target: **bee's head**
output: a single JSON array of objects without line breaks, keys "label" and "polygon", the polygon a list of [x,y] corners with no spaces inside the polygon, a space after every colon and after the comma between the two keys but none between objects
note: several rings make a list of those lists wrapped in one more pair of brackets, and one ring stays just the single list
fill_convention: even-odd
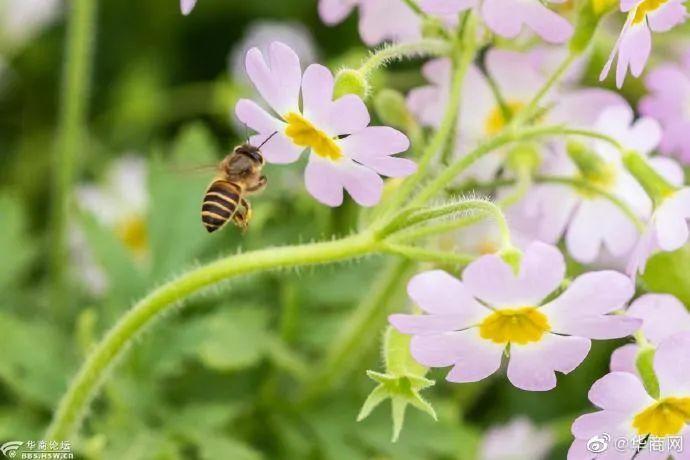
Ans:
[{"label": "bee's head", "polygon": [[253,161],[258,165],[263,166],[264,164],[264,159],[258,147],[248,144],[243,144],[235,149],[235,154],[242,155],[247,157]]}]

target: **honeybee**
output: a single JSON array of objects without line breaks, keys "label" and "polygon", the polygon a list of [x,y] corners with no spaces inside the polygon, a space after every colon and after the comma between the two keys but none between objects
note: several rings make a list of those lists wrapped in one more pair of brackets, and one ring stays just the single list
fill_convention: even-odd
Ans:
[{"label": "honeybee", "polygon": [[245,197],[261,190],[267,185],[267,177],[261,174],[265,161],[259,149],[273,136],[271,136],[258,147],[246,143],[237,147],[221,161],[218,167],[218,174],[211,183],[206,192],[203,200],[201,216],[203,225],[209,233],[215,232],[231,221],[244,232],[247,228],[252,216],[251,206]]}]

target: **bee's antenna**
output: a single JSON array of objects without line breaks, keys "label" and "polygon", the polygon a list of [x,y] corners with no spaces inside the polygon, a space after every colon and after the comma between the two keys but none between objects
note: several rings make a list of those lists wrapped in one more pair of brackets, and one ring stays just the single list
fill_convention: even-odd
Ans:
[{"label": "bee's antenna", "polygon": [[275,131],[256,148],[260,149],[264,145],[274,136],[279,132],[277,131]]}]

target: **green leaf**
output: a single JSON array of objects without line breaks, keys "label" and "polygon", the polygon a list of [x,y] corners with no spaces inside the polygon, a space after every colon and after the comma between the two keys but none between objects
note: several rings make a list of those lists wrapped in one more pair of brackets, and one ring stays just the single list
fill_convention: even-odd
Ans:
[{"label": "green leaf", "polygon": [[263,356],[266,350],[268,330],[268,316],[265,310],[254,307],[246,307],[238,309],[222,309],[206,318],[202,323],[205,331],[205,337],[198,347],[197,353],[201,361],[210,368],[222,371],[242,369],[256,364]]},{"label": "green leaf", "polygon": [[74,370],[75,359],[71,353],[70,342],[49,323],[38,320],[30,321],[0,312],[0,337],[2,337],[2,359],[0,359],[0,378],[18,395],[22,398],[47,407],[52,407],[66,389],[68,377]]},{"label": "green leaf", "polygon": [[661,252],[654,255],[647,263],[646,269],[642,277],[643,282],[649,291],[655,292],[672,294],[682,301],[686,305],[686,309],[690,304],[690,278],[688,275],[690,268],[690,245],[687,245],[682,248],[673,252]]}]

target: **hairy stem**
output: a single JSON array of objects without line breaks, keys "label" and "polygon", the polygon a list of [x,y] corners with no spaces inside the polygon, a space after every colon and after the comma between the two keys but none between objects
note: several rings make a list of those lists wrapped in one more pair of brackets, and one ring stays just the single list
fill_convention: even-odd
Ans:
[{"label": "hairy stem", "polygon": [[359,73],[366,77],[373,71],[388,64],[393,61],[409,58],[432,56],[444,56],[449,54],[452,48],[450,44],[442,40],[434,39],[425,39],[415,43],[405,43],[393,45],[385,45],[372,53],[358,69]]},{"label": "hairy stem", "polygon": [[379,250],[379,245],[370,233],[366,232],[335,241],[265,249],[227,257],[191,271],[155,290],[129,310],[100,342],[82,366],[60,402],[52,422],[45,435],[46,439],[55,440],[69,439],[78,428],[90,402],[94,397],[110,368],[139,334],[182,300],[204,288],[233,277],[279,268],[319,264],[356,258]]},{"label": "hairy stem", "polygon": [[55,308],[62,310],[65,306],[64,297],[66,286],[64,268],[67,264],[67,228],[70,197],[78,156],[83,152],[86,136],[86,121],[92,69],[92,55],[96,10],[96,0],[75,0],[70,3],[70,8],[65,49],[65,62],[62,78],[62,87],[58,120],[57,142],[52,160],[51,195],[52,199],[51,208],[52,227],[51,262],[50,266],[53,284],[53,299]]}]

